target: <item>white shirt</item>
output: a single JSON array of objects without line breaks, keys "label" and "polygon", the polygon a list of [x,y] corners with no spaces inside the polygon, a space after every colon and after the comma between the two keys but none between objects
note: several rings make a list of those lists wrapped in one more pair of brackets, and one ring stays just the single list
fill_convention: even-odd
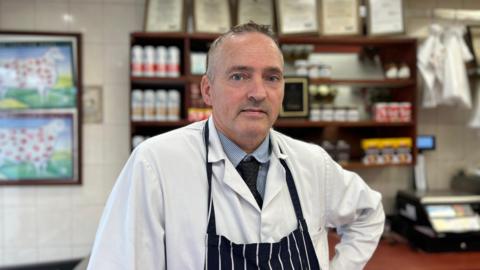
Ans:
[{"label": "white shirt", "polygon": [[[285,178],[285,171],[278,159],[285,159],[293,175],[305,219],[322,269],[362,269],[373,253],[383,230],[384,216],[380,194],[370,189],[358,175],[343,169],[330,158],[327,153],[318,146],[292,139],[275,131],[271,131],[272,150],[262,211],[258,206],[252,194],[224,153],[213,123],[209,120],[210,136],[209,161],[213,163],[212,194],[215,206],[217,234],[225,236],[236,243],[276,242],[297,228],[297,223]],[[121,173],[108,201],[99,226],[88,269],[114,270],[127,269],[179,269],[204,269],[208,186],[205,165],[205,149],[202,129],[205,122],[198,122],[190,125],[149,139],[135,149]],[[326,227],[336,227],[343,234],[341,243],[336,246],[336,254],[329,268],[327,232]]]}]

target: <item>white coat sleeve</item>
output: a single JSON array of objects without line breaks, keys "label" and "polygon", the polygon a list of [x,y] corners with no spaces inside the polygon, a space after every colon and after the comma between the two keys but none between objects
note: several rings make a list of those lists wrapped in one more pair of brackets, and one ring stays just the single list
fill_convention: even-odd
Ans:
[{"label": "white coat sleeve", "polygon": [[339,270],[350,269],[348,270],[362,269],[371,257],[376,248],[384,228],[385,215],[381,201],[381,195],[377,192],[370,189],[367,185],[357,174],[345,170],[335,163],[330,159],[327,160],[327,226],[332,227],[336,227],[341,239],[335,248],[335,255],[330,264],[329,270]]},{"label": "white coat sleeve", "polygon": [[94,245],[87,270],[127,270],[140,269],[144,270],[157,269],[165,269],[164,222],[162,192],[158,174],[145,158],[145,149],[139,146],[130,157],[117,180],[108,200],[98,228]]}]

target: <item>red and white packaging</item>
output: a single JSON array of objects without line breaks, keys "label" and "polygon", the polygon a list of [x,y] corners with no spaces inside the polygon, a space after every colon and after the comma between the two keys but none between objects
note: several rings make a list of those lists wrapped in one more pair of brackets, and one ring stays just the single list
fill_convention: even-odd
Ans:
[{"label": "red and white packaging", "polygon": [[374,120],[377,122],[388,122],[389,118],[388,117],[388,104],[386,103],[380,102],[374,104],[373,107]]},{"label": "red and white packaging", "polygon": [[143,75],[147,77],[153,77],[155,74],[155,50],[153,46],[146,46],[144,49],[144,64]]},{"label": "red and white packaging", "polygon": [[394,102],[390,103],[388,103],[387,113],[388,115],[388,122],[399,122],[400,120],[400,103]]},{"label": "red and white packaging", "polygon": [[400,121],[403,122],[410,122],[411,120],[412,110],[412,106],[410,102],[403,102],[399,103],[399,113]]},{"label": "red and white packaging", "polygon": [[132,47],[131,52],[131,72],[132,76],[142,76],[143,74],[143,49],[140,45],[136,45]]}]

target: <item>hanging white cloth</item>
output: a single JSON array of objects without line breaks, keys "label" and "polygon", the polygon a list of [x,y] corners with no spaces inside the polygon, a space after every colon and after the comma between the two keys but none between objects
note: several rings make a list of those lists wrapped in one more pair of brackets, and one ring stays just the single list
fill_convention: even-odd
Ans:
[{"label": "hanging white cloth", "polygon": [[449,27],[445,30],[443,42],[445,47],[445,56],[444,71],[443,88],[441,102],[442,104],[453,105],[460,105],[467,108],[471,108],[472,104],[469,83],[465,63],[472,60],[473,56],[465,42],[463,37],[466,31],[465,26],[461,25],[454,25]]},{"label": "hanging white cloth", "polygon": [[419,48],[417,58],[417,65],[424,82],[423,107],[428,108],[435,108],[440,102],[441,93],[443,88],[443,78],[445,49],[441,39],[443,32],[443,27],[437,24],[431,24],[429,31],[429,36]]}]

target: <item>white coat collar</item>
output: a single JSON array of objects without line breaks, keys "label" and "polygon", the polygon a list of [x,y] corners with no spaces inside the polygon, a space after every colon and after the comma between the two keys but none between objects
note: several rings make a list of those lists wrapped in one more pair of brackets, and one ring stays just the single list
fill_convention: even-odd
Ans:
[{"label": "white coat collar", "polygon": [[[237,171],[229,161],[224,151],[211,116],[208,121],[209,127],[209,147],[208,160],[212,163],[216,163],[223,160],[224,169],[223,176],[220,180],[222,182],[238,194],[246,201],[250,203],[257,211],[261,211],[255,199]],[[287,157],[286,153],[281,153],[276,134],[271,131],[270,135],[271,137],[272,153],[271,153],[269,169],[267,176],[266,187],[263,206],[264,209],[268,207],[269,203],[275,198],[286,185],[285,175],[285,171],[279,160],[280,159],[286,159]]]}]

